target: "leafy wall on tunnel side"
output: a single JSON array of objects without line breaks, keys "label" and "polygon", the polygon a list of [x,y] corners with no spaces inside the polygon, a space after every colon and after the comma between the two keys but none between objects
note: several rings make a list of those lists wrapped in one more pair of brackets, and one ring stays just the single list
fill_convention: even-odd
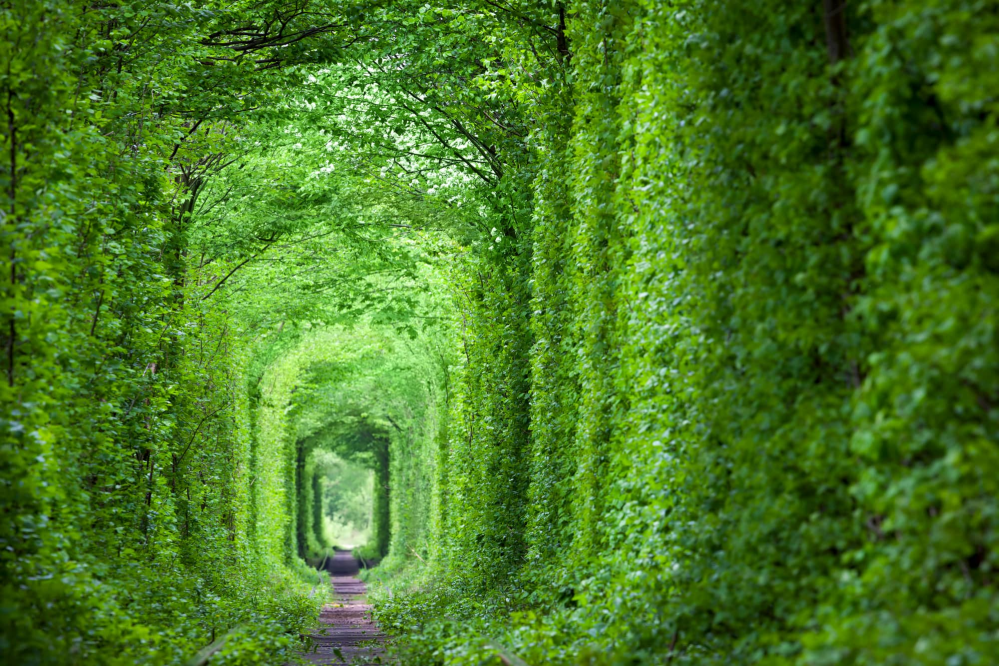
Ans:
[{"label": "leafy wall on tunnel side", "polygon": [[[476,646],[499,636],[529,663],[883,663],[890,659],[942,663],[954,655],[971,662],[996,648],[990,623],[999,607],[990,573],[997,563],[995,345],[999,292],[991,240],[996,207],[995,98],[995,15],[978,2],[764,3],[723,2],[567,2],[571,68],[557,54],[557,29],[548,31],[549,59],[536,58],[534,32],[516,19],[500,22],[508,89],[504,113],[532,125],[530,167],[509,160],[505,178],[530,188],[532,247],[502,211],[493,217],[504,235],[474,257],[454,281],[461,314],[460,371],[448,433],[438,591],[387,607],[383,620],[405,631],[417,618],[461,609],[474,617],[456,639],[446,619],[415,637],[413,644],[473,661],[494,652]],[[537,9],[536,21],[557,27],[557,12]]]},{"label": "leafy wall on tunnel side", "polygon": [[307,586],[290,569],[264,569],[256,545],[252,437],[245,380],[248,362],[236,315],[203,296],[220,277],[224,258],[203,272],[191,256],[188,233],[199,187],[220,155],[232,150],[241,111],[273,98],[264,77],[246,70],[247,79],[203,64],[224,53],[201,42],[204,32],[226,31],[232,16],[210,15],[191,5],[130,0],[92,5],[68,0],[5,3],[0,9],[4,111],[0,244],[3,249],[2,320],[3,380],[0,384],[0,598],[0,651],[9,663],[181,664],[233,628],[228,647],[247,652],[266,649],[277,662],[293,653],[291,634],[312,615]]}]

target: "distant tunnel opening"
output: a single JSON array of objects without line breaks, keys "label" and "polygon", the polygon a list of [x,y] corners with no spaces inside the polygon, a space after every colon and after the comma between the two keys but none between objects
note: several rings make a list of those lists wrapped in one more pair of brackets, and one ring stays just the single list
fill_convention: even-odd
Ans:
[{"label": "distant tunnel opening", "polygon": [[352,550],[367,564],[376,563],[387,555],[392,538],[390,440],[388,433],[379,424],[363,421],[350,429],[331,427],[320,435],[298,442],[298,500],[297,543],[299,556],[312,564],[322,564],[333,550]]},{"label": "distant tunnel opening", "polygon": [[312,477],[313,495],[317,500],[313,504],[313,525],[327,543],[338,549],[350,550],[367,546],[371,540],[374,508],[375,471],[369,467],[350,461],[330,451],[320,450],[315,452],[315,473]]}]

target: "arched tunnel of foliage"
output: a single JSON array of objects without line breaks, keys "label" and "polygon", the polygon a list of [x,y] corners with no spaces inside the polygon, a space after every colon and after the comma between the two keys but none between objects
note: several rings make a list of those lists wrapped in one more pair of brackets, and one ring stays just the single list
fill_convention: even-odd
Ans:
[{"label": "arched tunnel of foliage", "polygon": [[370,560],[388,556],[391,542],[404,551],[424,542],[429,521],[429,490],[432,484],[432,466],[424,463],[433,457],[426,448],[434,439],[444,397],[437,394],[442,370],[438,355],[429,348],[426,338],[417,340],[368,326],[356,326],[349,329],[323,329],[303,334],[302,340],[268,368],[259,385],[258,415],[261,439],[282,443],[287,450],[278,457],[295,460],[285,487],[295,489],[297,495],[288,498],[288,510],[275,516],[278,522],[264,529],[274,533],[284,532],[291,543],[285,550],[313,563],[320,561],[328,547],[322,525],[321,496],[314,492],[322,470],[316,470],[315,451],[326,451],[373,470],[372,541],[363,553]]},{"label": "arched tunnel of foliage", "polygon": [[912,664],[957,666],[995,663],[999,648],[999,276],[999,12],[990,0],[441,0],[10,0],[0,4],[0,250],[3,256],[0,342],[0,653],[7,664],[291,664],[330,593],[316,566],[332,548],[326,490],[348,464],[372,473],[370,538],[359,553],[381,565],[365,572],[378,621],[392,635],[391,658],[406,664]]}]

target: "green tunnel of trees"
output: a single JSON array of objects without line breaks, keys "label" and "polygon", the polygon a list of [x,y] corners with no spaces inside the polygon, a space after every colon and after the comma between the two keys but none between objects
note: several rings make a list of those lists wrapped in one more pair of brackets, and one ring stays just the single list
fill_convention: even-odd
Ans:
[{"label": "green tunnel of trees", "polygon": [[347,463],[372,472],[369,593],[398,664],[994,665],[999,641],[999,17],[994,0],[193,0],[8,0],[0,3],[0,269],[0,655],[11,665],[280,664],[294,661],[331,590],[316,566],[328,552],[326,490]]}]

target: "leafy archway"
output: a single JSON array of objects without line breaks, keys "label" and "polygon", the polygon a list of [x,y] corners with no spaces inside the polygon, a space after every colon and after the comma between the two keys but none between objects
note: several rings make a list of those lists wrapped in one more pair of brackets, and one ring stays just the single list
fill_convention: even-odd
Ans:
[{"label": "leafy archway", "polygon": [[495,662],[516,663],[978,663],[997,650],[999,539],[999,160],[999,24],[994,1],[574,0],[9,0],[0,4],[0,290],[0,650],[11,663],[137,664],[288,662],[323,600],[323,587],[303,559],[323,549],[316,489],[316,451],[339,451],[377,471],[376,545],[394,596],[379,601],[382,624],[406,635],[414,664]]}]

